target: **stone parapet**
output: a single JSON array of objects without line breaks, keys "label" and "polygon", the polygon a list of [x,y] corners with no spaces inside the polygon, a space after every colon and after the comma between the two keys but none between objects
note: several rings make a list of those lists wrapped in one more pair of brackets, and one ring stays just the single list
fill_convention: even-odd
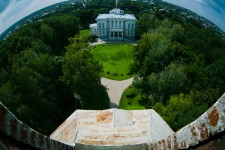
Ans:
[{"label": "stone parapet", "polygon": [[53,150],[73,150],[73,146],[53,140],[46,136],[39,133],[28,126],[16,118],[0,101],[0,149],[2,150],[15,149],[32,149]]},{"label": "stone parapet", "polygon": [[225,128],[225,93],[219,100],[202,115],[197,119],[191,123],[187,125],[175,133],[164,139],[151,143],[151,149],[156,150],[162,149],[162,150],[166,149],[170,150],[170,149],[174,150],[179,149],[187,149],[191,147],[197,147],[201,145],[204,141],[209,142],[211,141],[208,141],[220,133],[224,132]]},{"label": "stone parapet", "polygon": [[163,139],[157,140],[153,142],[148,142],[140,144],[131,145],[109,146],[101,146],[95,145],[81,144],[71,145],[54,140],[46,136],[39,133],[20,121],[0,102],[0,150],[16,149],[20,150],[21,149],[25,150],[32,149],[55,150],[62,150],[85,149],[130,149],[134,149],[165,150],[190,149],[205,150],[203,149],[214,150],[220,150],[224,149],[225,145],[225,93],[219,100],[202,115],[197,119],[176,132]]}]

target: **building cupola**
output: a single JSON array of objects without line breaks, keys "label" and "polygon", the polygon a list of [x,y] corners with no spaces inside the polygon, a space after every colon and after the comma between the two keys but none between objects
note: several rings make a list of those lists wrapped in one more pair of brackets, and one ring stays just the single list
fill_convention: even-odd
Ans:
[{"label": "building cupola", "polygon": [[115,8],[110,11],[108,12],[111,14],[120,15],[124,15],[124,11],[118,8]]}]

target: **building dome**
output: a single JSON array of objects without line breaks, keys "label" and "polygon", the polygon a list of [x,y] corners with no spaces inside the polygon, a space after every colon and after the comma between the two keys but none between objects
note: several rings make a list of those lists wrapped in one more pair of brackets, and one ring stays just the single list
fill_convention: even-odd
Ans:
[{"label": "building dome", "polygon": [[108,12],[111,14],[119,15],[123,15],[124,13],[124,11],[118,8],[115,8],[110,11]]}]

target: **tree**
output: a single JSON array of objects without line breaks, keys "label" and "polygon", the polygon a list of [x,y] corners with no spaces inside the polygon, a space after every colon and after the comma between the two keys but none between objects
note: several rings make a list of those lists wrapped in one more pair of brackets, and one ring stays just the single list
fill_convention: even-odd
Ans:
[{"label": "tree", "polygon": [[157,17],[153,14],[147,13],[143,13],[145,14],[142,14],[138,20],[137,25],[137,30],[136,32],[137,38],[140,38],[142,34],[149,32],[151,30],[155,29],[159,22],[158,21]]},{"label": "tree", "polygon": [[165,70],[159,74],[156,74],[152,73],[147,79],[148,88],[147,87],[146,90],[148,89],[149,90],[150,97],[150,101],[159,101],[159,100],[165,104],[166,104],[166,100],[172,95],[177,94],[184,91],[185,87],[185,82],[187,79],[185,74],[183,71],[184,67],[183,66],[179,66],[174,64],[170,64],[169,66],[165,68]]},{"label": "tree", "polygon": [[165,105],[159,102],[152,108],[155,110],[159,113],[162,117],[170,126],[174,131],[176,131],[186,125],[193,121],[199,116],[207,109],[207,105],[203,104],[200,106],[198,106],[194,104],[192,99],[191,96],[182,94],[177,95],[171,96],[169,100],[167,105]]},{"label": "tree", "polygon": [[92,55],[87,49],[81,48],[83,44],[79,44],[80,43],[75,40],[76,42],[72,43],[71,45],[67,47],[67,50],[64,59],[63,67],[63,71],[62,82],[64,82],[70,89],[74,96],[74,99],[80,102],[83,109],[105,109],[109,107],[109,99],[107,95],[105,87],[102,86],[100,82],[100,73],[102,70],[102,66],[96,61],[94,59]]}]

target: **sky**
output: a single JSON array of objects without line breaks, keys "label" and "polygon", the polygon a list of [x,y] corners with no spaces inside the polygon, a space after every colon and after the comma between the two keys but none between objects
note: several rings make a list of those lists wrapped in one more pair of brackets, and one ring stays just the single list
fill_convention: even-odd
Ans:
[{"label": "sky", "polygon": [[[69,0],[0,0],[0,35],[7,29],[12,25],[14,24],[23,18],[41,9],[57,3],[63,2]],[[214,23],[224,31],[225,31],[225,0],[163,0],[168,2],[188,9],[193,11],[211,21]]]},{"label": "sky", "polygon": [[67,0],[0,0],[0,35],[12,25],[14,24],[25,17],[41,9],[49,6],[55,4],[66,1],[69,1]]},{"label": "sky", "polygon": [[225,30],[225,0],[164,0],[164,1],[180,6],[190,10],[204,17],[212,22],[222,29],[224,32]]}]

